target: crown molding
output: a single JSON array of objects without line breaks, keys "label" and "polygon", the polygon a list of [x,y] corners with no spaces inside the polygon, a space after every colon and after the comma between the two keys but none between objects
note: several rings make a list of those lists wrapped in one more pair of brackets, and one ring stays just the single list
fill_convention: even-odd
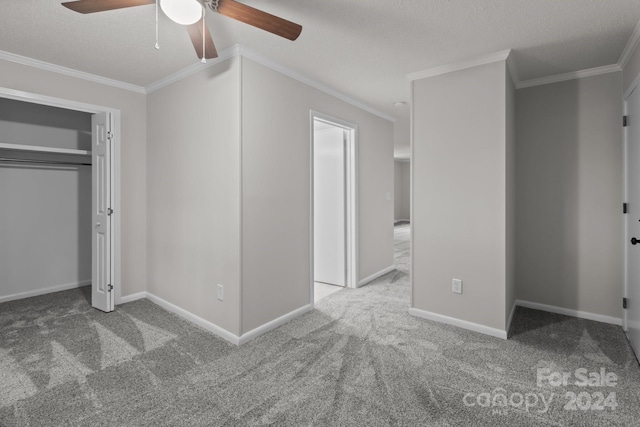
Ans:
[{"label": "crown molding", "polygon": [[518,82],[515,88],[519,89],[548,84],[571,80],[594,76],[615,72],[622,71],[622,67],[617,64],[598,67],[555,75]]},{"label": "crown molding", "polygon": [[346,95],[305,76],[298,72],[276,61],[266,57],[241,45],[237,44],[220,52],[218,57],[213,60],[209,60],[206,64],[198,63],[192,65],[171,75],[152,83],[144,88],[146,93],[151,93],[162,88],[188,77],[214,65],[236,56],[244,57],[289,77],[348,103],[377,116],[392,122],[396,122],[395,118],[376,109],[360,101]]},{"label": "crown molding", "polygon": [[410,81],[431,77],[464,69],[499,61],[506,61],[507,69],[516,89],[531,87],[604,74],[622,71],[623,68],[622,61],[627,61],[637,46],[640,45],[640,21],[627,45],[619,63],[599,67],[543,77],[522,81],[519,80],[519,76],[516,64],[511,50],[507,50],[476,58],[451,64],[440,66],[414,73],[408,74],[407,77]]},{"label": "crown molding", "polygon": [[435,67],[425,70],[413,73],[407,75],[408,80],[412,81],[435,76],[452,72],[500,61],[506,61],[510,55],[511,49],[502,51],[491,54],[485,55],[472,59],[449,64]]},{"label": "crown molding", "polygon": [[636,25],[633,32],[620,56],[618,63],[609,65],[555,75],[523,81],[517,81],[517,77],[514,81],[516,81],[516,88],[519,89],[541,85],[600,75],[609,73],[622,71],[627,64],[635,50],[640,44],[640,20]]},{"label": "crown molding", "polygon": [[517,87],[520,82],[516,63],[515,62],[514,56],[510,53],[507,58],[506,61],[507,68],[507,72],[509,75],[514,86],[515,87]]},{"label": "crown molding", "polygon": [[146,93],[143,87],[85,72],[57,65],[27,57],[0,50],[0,59],[11,62],[63,75],[121,89],[143,94]]},{"label": "crown molding", "polygon": [[236,44],[220,52],[217,58],[210,60],[205,64],[199,62],[168,76],[161,79],[145,87],[145,93],[150,93],[181,80],[235,56],[240,56],[251,60],[291,78],[305,84],[354,106],[391,122],[396,122],[395,118],[366,104],[314,80],[282,64],[241,45]]},{"label": "crown molding", "polygon": [[144,87],[144,91],[148,94],[170,85],[174,83],[227,60],[235,56],[239,55],[240,50],[238,45],[234,45],[218,53],[218,57],[209,60],[205,63],[197,62],[177,72],[162,78]]},{"label": "crown molding", "polygon": [[395,118],[368,105],[356,99],[331,88],[308,77],[276,61],[262,55],[243,46],[238,45],[239,54],[244,57],[271,69],[318,90],[341,100],[352,105],[386,120],[396,122]]},{"label": "crown molding", "polygon": [[198,62],[179,71],[154,82],[144,87],[53,64],[27,57],[0,50],[0,59],[67,76],[129,91],[142,94],[148,94],[181,80],[235,56],[242,56],[267,67],[332,96],[388,121],[395,122],[395,118],[364,103],[307,77],[296,71],[240,45],[236,44],[220,52],[217,58],[209,60],[205,64]]},{"label": "crown molding", "polygon": [[624,49],[617,64],[623,69],[627,64],[633,53],[640,43],[640,20],[635,27],[633,32]]}]

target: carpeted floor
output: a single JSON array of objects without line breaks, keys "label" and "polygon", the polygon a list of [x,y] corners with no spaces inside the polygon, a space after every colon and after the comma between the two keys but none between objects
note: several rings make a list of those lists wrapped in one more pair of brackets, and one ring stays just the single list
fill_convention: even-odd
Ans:
[{"label": "carpeted floor", "polygon": [[[88,288],[0,304],[0,426],[242,426],[246,425],[317,426],[525,426],[529,425],[614,426],[640,426],[640,369],[619,327],[521,308],[516,311],[510,340],[506,341],[413,317],[407,313],[409,301],[408,266],[408,224],[396,227],[397,270],[358,290],[346,289],[321,299],[313,311],[241,347],[234,347],[145,300],[119,305],[114,313],[105,314],[90,308]],[[551,373],[568,373],[567,385],[558,385]],[[591,385],[578,386],[582,373],[593,375]],[[607,381],[595,383],[603,369]],[[537,372],[544,374],[538,385]]]}]

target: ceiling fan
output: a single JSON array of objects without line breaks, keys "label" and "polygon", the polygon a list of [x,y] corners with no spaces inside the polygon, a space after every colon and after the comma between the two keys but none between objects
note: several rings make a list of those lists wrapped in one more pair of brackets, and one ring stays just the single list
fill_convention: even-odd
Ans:
[{"label": "ceiling fan", "polygon": [[216,58],[218,55],[210,33],[204,22],[205,11],[207,7],[213,11],[293,41],[297,39],[302,30],[302,26],[279,17],[275,16],[234,0],[78,0],[61,3],[62,5],[76,12],[85,14],[152,4],[159,4],[164,13],[175,22],[186,26],[189,35],[198,56],[203,62],[207,59]]}]

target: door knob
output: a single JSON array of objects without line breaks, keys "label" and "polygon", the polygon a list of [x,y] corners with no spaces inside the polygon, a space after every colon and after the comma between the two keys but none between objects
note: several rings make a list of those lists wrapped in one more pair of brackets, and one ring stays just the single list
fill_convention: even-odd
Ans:
[{"label": "door knob", "polygon": [[632,245],[636,245],[636,244],[640,243],[640,240],[634,237],[631,239],[631,243]]},{"label": "door knob", "polygon": [[[99,221],[97,224],[96,222],[96,227],[100,227],[101,225],[101,224]],[[633,244],[635,244],[634,242]]]}]

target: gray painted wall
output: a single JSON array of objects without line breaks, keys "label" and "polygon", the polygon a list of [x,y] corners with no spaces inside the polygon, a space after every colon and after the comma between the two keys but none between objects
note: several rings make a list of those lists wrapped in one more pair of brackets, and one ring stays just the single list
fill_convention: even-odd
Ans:
[{"label": "gray painted wall", "polygon": [[631,57],[626,65],[623,70],[623,81],[622,85],[623,89],[623,93],[627,91],[636,78],[640,73],[640,45],[639,43]]},{"label": "gray painted wall", "polygon": [[122,189],[121,187],[122,219],[121,241],[122,245],[122,296],[144,291],[147,282],[146,273],[146,101],[146,95],[119,89],[7,61],[0,60],[0,87],[119,109],[122,113],[121,145]]},{"label": "gray painted wall", "polygon": [[396,221],[400,218],[402,199],[402,192],[401,188],[402,172],[401,166],[398,161],[394,161],[394,214],[394,220]]},{"label": "gray painted wall", "polygon": [[516,277],[519,299],[620,318],[623,280],[622,225],[621,205],[622,201],[623,165],[621,114],[622,84],[621,72],[517,90],[517,148],[516,165],[517,199],[517,248]]},{"label": "gray painted wall", "polygon": [[[506,84],[506,63],[502,61],[419,80],[413,82],[413,206],[413,247],[412,304],[414,308],[475,323],[504,331],[506,317],[505,298],[507,262],[506,227],[507,198],[506,187],[507,163]],[[463,279],[463,295],[451,293],[452,278]],[[460,126],[460,117],[464,120],[464,126]]]},{"label": "gray painted wall", "polygon": [[[393,204],[384,197],[393,187],[392,124],[247,59],[233,58],[186,79],[148,95],[148,123],[149,147],[147,161],[148,203],[148,291],[237,335],[241,335],[310,303],[310,110],[315,109],[358,124],[360,136],[360,218],[360,273],[371,274],[392,265],[392,232]],[[216,286],[219,282],[225,286],[225,301],[216,300]]]},{"label": "gray painted wall", "polygon": [[393,265],[393,200],[386,200],[386,192],[393,193],[393,123],[373,115],[275,71],[247,59],[242,59],[242,279],[242,332],[244,333],[308,304],[310,300],[310,134],[310,110],[315,110],[358,125],[359,141],[359,278],[362,279]]},{"label": "gray painted wall", "polygon": [[41,105],[4,98],[0,98],[0,142],[14,144],[86,150],[91,150],[91,115],[87,113]]},{"label": "gray painted wall", "polygon": [[[195,75],[149,94],[147,119],[149,143],[147,159],[148,250],[148,291],[155,295],[235,334],[240,335],[240,75],[239,59],[232,58]],[[224,301],[217,300],[217,284],[224,285]]]},{"label": "gray painted wall", "polygon": [[[42,291],[53,287],[91,282],[91,168],[84,166],[51,166],[0,162],[0,298],[32,291]],[[91,114],[83,113],[0,98],[0,142],[13,144],[88,149],[91,141]],[[0,156],[27,159],[85,161],[89,159],[18,152],[0,149]]]},{"label": "gray painted wall", "polygon": [[394,163],[394,218],[396,221],[401,220],[410,220],[410,162],[406,161],[400,161],[396,160]]},{"label": "gray painted wall", "polygon": [[516,145],[517,147],[516,134],[517,113],[516,108],[516,91],[511,77],[507,70],[506,83],[506,200],[506,272],[505,305],[506,327],[509,328],[509,318],[513,311],[517,293],[515,272],[516,260],[516,231],[517,227],[516,208],[516,187],[517,183],[516,178]]}]

